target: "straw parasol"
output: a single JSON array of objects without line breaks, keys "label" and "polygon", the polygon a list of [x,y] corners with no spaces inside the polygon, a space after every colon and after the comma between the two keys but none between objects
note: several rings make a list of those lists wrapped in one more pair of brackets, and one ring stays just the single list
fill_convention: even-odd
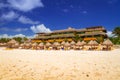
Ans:
[{"label": "straw parasol", "polygon": [[104,41],[102,45],[105,45],[107,47],[103,49],[107,50],[111,50],[111,46],[113,46],[113,43],[108,39]]},{"label": "straw parasol", "polygon": [[72,45],[77,44],[74,42],[76,41],[73,41],[69,43]]},{"label": "straw parasol", "polygon": [[104,45],[113,46],[113,43],[108,39],[104,41],[103,44]]},{"label": "straw parasol", "polygon": [[84,41],[82,41],[82,44],[85,45],[87,43]]},{"label": "straw parasol", "polygon": [[47,46],[51,46],[51,43],[47,42],[45,45]]},{"label": "straw parasol", "polygon": [[10,40],[8,43],[7,41],[7,45],[9,48],[13,48],[16,43],[19,43],[15,40],[14,39]]},{"label": "straw parasol", "polygon": [[68,43],[67,41],[64,45],[64,46],[69,47],[70,45],[69,41]]},{"label": "straw parasol", "polygon": [[65,43],[65,41],[64,41],[60,44],[64,45]]},{"label": "straw parasol", "polygon": [[41,44],[40,42],[38,46],[43,47],[44,45],[44,43],[42,41]]},{"label": "straw parasol", "polygon": [[31,45],[33,46],[37,46],[38,44],[36,42]]},{"label": "straw parasol", "polygon": [[12,44],[19,43],[15,40],[13,39],[9,41],[8,44]]},{"label": "straw parasol", "polygon": [[92,45],[90,46],[94,45],[94,41],[92,40],[88,42],[88,45]]},{"label": "straw parasol", "polygon": [[82,42],[78,41],[76,44],[76,46],[82,46],[84,44]]},{"label": "straw parasol", "polygon": [[93,41],[94,45],[100,45],[95,41]]},{"label": "straw parasol", "polygon": [[54,41],[53,46],[60,46],[60,43],[56,42],[55,43]]}]

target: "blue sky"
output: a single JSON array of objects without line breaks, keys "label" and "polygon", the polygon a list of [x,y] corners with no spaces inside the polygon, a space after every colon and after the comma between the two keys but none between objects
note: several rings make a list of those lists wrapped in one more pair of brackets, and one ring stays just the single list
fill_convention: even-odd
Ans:
[{"label": "blue sky", "polygon": [[60,29],[65,29],[69,27],[72,27],[78,29],[93,26],[99,26],[99,25],[103,26],[108,30],[108,34],[111,34],[111,32],[116,26],[120,26],[120,0],[0,0],[0,37],[5,37],[22,36],[33,37],[34,35],[34,33],[41,32],[49,32]]}]

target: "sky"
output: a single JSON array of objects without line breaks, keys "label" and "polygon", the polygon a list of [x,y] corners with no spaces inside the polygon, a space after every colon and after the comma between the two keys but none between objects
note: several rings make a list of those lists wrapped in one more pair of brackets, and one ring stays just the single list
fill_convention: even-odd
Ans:
[{"label": "sky", "polygon": [[0,38],[3,37],[26,37],[24,36],[31,38],[35,37],[35,33],[42,32],[51,32],[55,30],[66,29],[69,27],[80,29],[93,26],[103,26],[107,29],[108,33],[106,34],[111,35],[112,30],[117,26],[120,26],[120,0],[0,0]]}]

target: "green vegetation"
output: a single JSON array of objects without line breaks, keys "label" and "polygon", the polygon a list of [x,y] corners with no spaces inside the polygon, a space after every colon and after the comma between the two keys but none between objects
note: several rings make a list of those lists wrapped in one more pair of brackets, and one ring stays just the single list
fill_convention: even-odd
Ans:
[{"label": "green vegetation", "polygon": [[21,38],[23,37],[14,37],[12,38],[0,38],[0,42],[3,43],[7,43],[9,40],[14,39],[20,43],[24,42],[25,41],[29,39],[25,37]]},{"label": "green vegetation", "polygon": [[114,37],[109,37],[110,40],[115,44],[120,45],[120,26],[117,27],[111,32],[116,35],[112,36]]}]

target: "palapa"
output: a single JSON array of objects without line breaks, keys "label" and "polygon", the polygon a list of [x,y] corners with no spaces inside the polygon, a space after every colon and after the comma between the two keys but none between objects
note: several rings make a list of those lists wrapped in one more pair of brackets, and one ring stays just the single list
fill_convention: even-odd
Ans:
[{"label": "palapa", "polygon": [[63,45],[67,47],[71,45],[69,44],[71,43],[67,42]]},{"label": "palapa", "polygon": [[104,45],[108,45],[112,46],[114,44],[108,39],[104,41],[103,44]]},{"label": "palapa", "polygon": [[70,44],[72,45],[76,44],[75,41],[71,41]]},{"label": "palapa", "polygon": [[84,44],[82,42],[78,41],[76,44],[76,46],[82,46]]},{"label": "palapa", "polygon": [[54,41],[53,46],[60,46],[60,43],[56,42],[55,43]]}]

